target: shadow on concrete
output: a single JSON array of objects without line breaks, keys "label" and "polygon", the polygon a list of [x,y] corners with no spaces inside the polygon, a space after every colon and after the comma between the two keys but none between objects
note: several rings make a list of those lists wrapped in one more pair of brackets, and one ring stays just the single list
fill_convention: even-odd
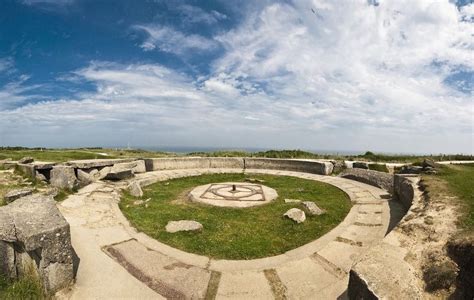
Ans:
[{"label": "shadow on concrete", "polygon": [[398,201],[392,198],[391,200],[388,200],[389,209],[390,213],[389,226],[388,224],[387,232],[384,234],[386,235],[391,232],[394,228],[400,221],[405,215],[407,211],[405,207]]},{"label": "shadow on concrete", "polygon": [[79,267],[80,261],[80,259],[77,254],[74,248],[72,248],[72,252],[73,268],[73,274],[74,278],[76,278]]}]

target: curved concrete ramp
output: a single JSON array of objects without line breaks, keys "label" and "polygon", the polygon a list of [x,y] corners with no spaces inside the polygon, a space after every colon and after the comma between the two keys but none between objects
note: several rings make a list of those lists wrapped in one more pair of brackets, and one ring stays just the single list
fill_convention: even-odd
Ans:
[{"label": "curved concrete ramp", "polygon": [[[81,260],[76,285],[61,297],[74,299],[109,298],[158,299],[162,297],[181,299],[199,298],[236,299],[316,299],[333,299],[344,296],[348,281],[348,273],[355,260],[369,247],[383,238],[387,230],[390,216],[387,194],[384,190],[358,182],[342,178],[288,171],[247,169],[246,173],[259,173],[292,176],[325,182],[337,186],[350,196],[353,206],[346,219],[331,231],[319,239],[303,246],[280,255],[266,258],[245,261],[225,260],[216,260],[175,249],[134,230],[118,209],[119,189],[125,187],[127,183],[95,183],[86,187],[60,204],[59,208],[71,225],[72,242]],[[210,173],[242,172],[242,169],[187,169],[158,171],[139,174],[136,178],[143,184],[149,184],[161,180]]]}]

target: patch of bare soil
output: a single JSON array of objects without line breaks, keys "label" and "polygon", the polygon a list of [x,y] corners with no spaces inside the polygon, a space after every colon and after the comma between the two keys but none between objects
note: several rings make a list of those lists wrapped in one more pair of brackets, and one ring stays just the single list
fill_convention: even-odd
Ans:
[{"label": "patch of bare soil", "polygon": [[402,247],[407,250],[405,260],[413,266],[420,285],[424,287],[424,299],[437,299],[450,297],[456,291],[456,281],[459,271],[457,263],[453,261],[448,254],[446,245],[452,236],[458,231],[456,224],[458,207],[454,198],[448,194],[447,184],[435,176],[424,176],[419,185],[420,190],[419,197],[413,204],[403,221],[397,229],[398,237]]}]

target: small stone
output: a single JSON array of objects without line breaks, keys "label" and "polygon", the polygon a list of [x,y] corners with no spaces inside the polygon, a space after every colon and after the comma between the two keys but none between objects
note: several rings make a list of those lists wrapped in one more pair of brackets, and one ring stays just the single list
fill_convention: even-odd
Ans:
[{"label": "small stone", "polygon": [[305,213],[301,210],[296,208],[292,208],[283,215],[291,219],[297,223],[301,223],[305,221],[306,217]]},{"label": "small stone", "polygon": [[128,189],[131,195],[135,197],[141,197],[143,196],[143,192],[140,185],[137,181],[133,181],[129,186]]},{"label": "small stone", "polygon": [[22,197],[24,197],[32,194],[34,190],[35,189],[28,188],[24,188],[26,189],[18,189],[10,191],[4,196],[4,200],[8,203],[12,202]]},{"label": "small stone", "polygon": [[263,183],[266,181],[254,178],[246,178],[245,180],[246,182],[257,183]]},{"label": "small stone", "polygon": [[163,184],[167,186],[168,184],[169,186],[169,182],[167,182]]},{"label": "small stone", "polygon": [[24,157],[17,162],[21,164],[26,164],[34,162],[34,159],[31,157]]},{"label": "small stone", "polygon": [[302,200],[296,199],[284,199],[285,203],[298,203],[302,202]]},{"label": "small stone", "polygon": [[166,226],[166,231],[172,233],[183,231],[199,231],[203,229],[203,225],[201,223],[191,220],[182,220],[178,221],[169,221],[167,225]]},{"label": "small stone", "polygon": [[321,209],[313,202],[309,201],[304,201],[306,202],[302,202],[303,205],[310,215],[320,215],[325,213],[325,211]]},{"label": "small stone", "polygon": [[141,205],[145,203],[143,200],[136,200],[132,203],[136,206],[137,206]]}]

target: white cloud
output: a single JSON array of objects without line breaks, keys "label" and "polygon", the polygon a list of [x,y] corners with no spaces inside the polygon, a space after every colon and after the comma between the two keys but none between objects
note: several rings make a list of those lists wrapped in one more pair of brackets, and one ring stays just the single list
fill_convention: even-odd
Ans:
[{"label": "white cloud", "polygon": [[[71,145],[76,140],[87,141],[89,145],[125,144],[127,139],[138,145],[167,145],[284,147],[335,150],[339,149],[402,152],[473,152],[474,128],[472,93],[456,89],[456,84],[448,84],[445,79],[457,71],[474,72],[473,43],[474,23],[460,21],[473,19],[474,5],[463,7],[461,13],[450,1],[410,0],[384,0],[377,6],[368,6],[366,0],[343,1],[301,0],[291,4],[269,4],[246,14],[246,18],[235,28],[212,39],[182,33],[171,28],[145,25],[135,26],[149,35],[142,47],[149,50],[157,48],[176,54],[215,49],[218,43],[224,47],[225,54],[213,62],[210,74],[201,74],[196,79],[156,64],[125,65],[95,61],[87,67],[75,72],[75,77],[95,83],[98,91],[78,95],[72,99],[42,102],[2,111],[0,130],[6,140],[22,137],[35,141],[42,131],[54,135],[66,145]],[[20,124],[26,114],[29,118]]]},{"label": "white cloud", "polygon": [[180,55],[189,51],[207,51],[215,49],[218,45],[215,41],[196,34],[190,34],[188,35],[167,26],[151,25],[134,25],[134,29],[146,32],[148,36],[141,46],[146,52],[157,48],[162,51]]},{"label": "white cloud", "polygon": [[217,23],[220,21],[227,19],[226,15],[215,10],[208,12],[204,10],[199,7],[186,4],[185,5],[181,5],[177,8],[182,16],[183,21],[191,24],[198,23],[202,23],[210,25]]}]

